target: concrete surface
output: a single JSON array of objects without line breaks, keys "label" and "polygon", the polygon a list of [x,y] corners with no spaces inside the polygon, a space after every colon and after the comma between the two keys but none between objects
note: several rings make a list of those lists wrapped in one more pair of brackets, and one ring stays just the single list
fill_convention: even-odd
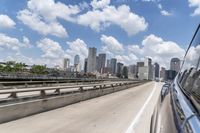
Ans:
[{"label": "concrete surface", "polygon": [[40,113],[54,109],[62,107],[82,101],[86,100],[100,96],[122,90],[130,88],[139,84],[131,84],[129,85],[124,85],[120,86],[110,87],[99,89],[98,88],[94,90],[95,89],[90,89],[87,91],[79,92],[63,95],[59,95],[51,97],[47,97],[42,99],[35,99],[27,101],[23,101],[23,99],[21,102],[5,104],[0,106],[0,124],[14,120],[29,116],[31,115]]},{"label": "concrete surface", "polygon": [[42,113],[6,123],[0,125],[0,132],[5,133],[129,133],[133,132],[138,133],[149,133],[150,119],[151,115],[161,89],[161,83],[150,82],[140,86],[134,87],[133,88],[118,92],[107,95],[93,99],[71,105],[61,108]]}]

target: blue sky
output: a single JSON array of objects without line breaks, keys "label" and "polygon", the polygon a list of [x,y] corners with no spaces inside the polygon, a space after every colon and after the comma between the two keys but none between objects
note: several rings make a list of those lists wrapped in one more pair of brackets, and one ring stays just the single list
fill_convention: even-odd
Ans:
[{"label": "blue sky", "polygon": [[87,47],[95,47],[98,49],[98,53],[107,53],[108,58],[114,57],[127,65],[133,64],[147,56],[152,58],[154,62],[158,62],[163,66],[168,67],[170,58],[175,57],[181,58],[191,39],[194,32],[200,21],[200,2],[193,0],[115,0],[100,0],[86,1],[78,0],[74,1],[70,0],[22,0],[18,1],[8,0],[0,0],[0,61],[15,60],[25,62],[29,64],[46,64],[49,66],[62,65],[62,59],[66,57],[71,59],[71,63],[73,63],[73,57],[78,53],[81,57],[81,62],[87,55]]}]

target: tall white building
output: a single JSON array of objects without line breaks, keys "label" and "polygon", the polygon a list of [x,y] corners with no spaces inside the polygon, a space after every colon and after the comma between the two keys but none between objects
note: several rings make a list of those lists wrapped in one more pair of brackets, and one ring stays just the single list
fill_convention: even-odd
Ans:
[{"label": "tall white building", "polygon": [[154,76],[154,68],[152,64],[152,60],[150,58],[146,58],[144,64],[145,65],[138,68],[138,73],[139,79],[153,80]]},{"label": "tall white building", "polygon": [[88,51],[88,55],[87,66],[87,72],[92,72],[92,73],[96,72],[96,57],[97,49],[93,47],[90,47]]},{"label": "tall white building", "polygon": [[63,61],[63,69],[66,70],[69,68],[70,64],[70,59],[68,58],[64,58]]}]

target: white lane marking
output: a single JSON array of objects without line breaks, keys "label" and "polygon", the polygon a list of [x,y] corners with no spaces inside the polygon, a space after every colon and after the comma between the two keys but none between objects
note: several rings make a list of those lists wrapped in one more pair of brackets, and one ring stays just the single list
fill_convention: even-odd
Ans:
[{"label": "white lane marking", "polygon": [[145,102],[144,104],[138,113],[135,118],[132,122],[130,126],[128,128],[125,133],[134,133],[134,130],[135,126],[137,123],[144,110],[150,101],[157,87],[157,83],[156,82],[153,90],[146,101]]}]

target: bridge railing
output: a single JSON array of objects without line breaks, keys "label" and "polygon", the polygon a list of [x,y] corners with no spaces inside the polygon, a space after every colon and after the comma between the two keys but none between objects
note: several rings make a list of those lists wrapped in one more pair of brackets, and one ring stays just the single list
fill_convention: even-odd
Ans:
[{"label": "bridge railing", "polygon": [[35,92],[40,92],[40,96],[43,98],[47,96],[46,92],[52,90],[54,91],[53,94],[61,95],[63,93],[68,93],[81,92],[90,90],[95,89],[103,89],[107,87],[123,86],[124,85],[135,84],[143,82],[141,81],[120,81],[122,82],[117,82],[103,83],[82,85],[63,86],[43,87],[33,88],[26,89],[28,88],[20,89],[16,89],[0,90],[0,95],[9,95],[9,98],[18,98],[18,94],[24,93]]},{"label": "bridge railing", "polygon": [[8,81],[0,82],[0,90],[3,89],[21,88],[33,87],[33,86],[37,87],[37,86],[41,87],[42,86],[49,86],[60,85],[64,84],[62,85],[71,84],[75,84],[79,85],[78,84],[88,83],[92,84],[90,83],[98,83],[106,81],[107,80],[101,79],[69,79],[67,80],[56,80],[40,81]]},{"label": "bridge railing", "polygon": [[22,88],[38,87],[53,86],[64,85],[62,86],[67,85],[73,84],[72,85],[78,84],[76,85],[81,84],[91,84],[107,82],[111,82],[118,81],[116,82],[127,81],[139,81],[135,79],[136,80],[126,79],[61,79],[59,80],[48,80],[44,81],[46,80],[36,81],[0,81],[0,90],[5,89]]}]

